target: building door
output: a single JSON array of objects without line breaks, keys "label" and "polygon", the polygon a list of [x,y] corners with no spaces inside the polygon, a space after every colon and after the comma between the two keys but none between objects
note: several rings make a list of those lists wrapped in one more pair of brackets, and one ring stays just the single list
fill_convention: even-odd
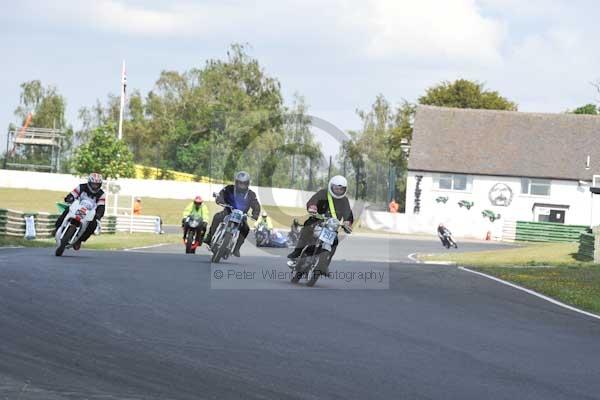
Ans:
[{"label": "building door", "polygon": [[564,210],[550,210],[549,221],[550,222],[565,224],[565,217],[566,211]]}]

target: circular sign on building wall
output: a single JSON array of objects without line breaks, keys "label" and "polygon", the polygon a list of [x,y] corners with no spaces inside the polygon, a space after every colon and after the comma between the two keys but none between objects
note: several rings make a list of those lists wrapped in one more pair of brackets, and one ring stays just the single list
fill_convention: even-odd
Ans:
[{"label": "circular sign on building wall", "polygon": [[496,206],[500,206],[507,207],[511,204],[513,197],[513,193],[511,188],[507,185],[503,183],[496,183],[491,189],[489,193],[489,199],[492,205]]}]

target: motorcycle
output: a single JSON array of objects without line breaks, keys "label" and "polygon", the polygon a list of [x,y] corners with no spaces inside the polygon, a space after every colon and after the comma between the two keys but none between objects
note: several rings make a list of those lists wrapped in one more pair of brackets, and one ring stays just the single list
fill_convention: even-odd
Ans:
[{"label": "motorcycle", "polygon": [[260,224],[255,230],[255,236],[256,246],[259,247],[264,247],[269,246],[270,242],[271,233],[269,231],[266,227],[267,226]]},{"label": "motorcycle", "polygon": [[299,239],[300,235],[300,227],[296,228],[298,229],[291,228],[290,232],[288,234],[288,243],[291,247],[295,247]]},{"label": "motorcycle", "polygon": [[225,204],[217,204],[223,207],[231,210],[231,213],[225,217],[223,221],[217,228],[213,236],[210,244],[210,248],[213,254],[211,259],[213,263],[218,263],[222,259],[227,259],[231,254],[238,239],[240,232],[239,230],[240,226],[249,216],[242,211]]},{"label": "motorcycle", "polygon": [[186,250],[186,254],[195,254],[196,250],[202,242],[205,232],[201,231],[203,220],[197,216],[191,215],[186,218],[185,224],[185,228],[187,228],[187,232],[185,242]]},{"label": "motorcycle", "polygon": [[261,225],[255,230],[255,239],[257,247],[288,248],[288,240],[287,236],[276,230],[268,231],[265,226]]},{"label": "motorcycle", "polygon": [[313,235],[314,241],[303,248],[300,255],[296,261],[288,261],[288,265],[292,270],[292,274],[291,283],[298,283],[303,276],[307,279],[306,286],[313,287],[321,275],[326,275],[331,261],[333,246],[338,236],[338,232],[341,227],[347,234],[352,234],[352,229],[345,224],[343,224],[336,218],[317,214],[313,216],[321,220],[315,225]]},{"label": "motorcycle", "polygon": [[55,237],[56,245],[55,256],[62,256],[65,249],[72,248],[75,243],[81,238],[90,222],[94,221],[95,215],[95,204],[88,200],[75,200],[68,208],[69,211],[62,224],[56,231]]},{"label": "motorcycle", "polygon": [[443,235],[440,235],[440,239],[443,245],[446,249],[450,249],[451,247],[458,248],[457,244],[454,240],[450,232],[446,231]]}]

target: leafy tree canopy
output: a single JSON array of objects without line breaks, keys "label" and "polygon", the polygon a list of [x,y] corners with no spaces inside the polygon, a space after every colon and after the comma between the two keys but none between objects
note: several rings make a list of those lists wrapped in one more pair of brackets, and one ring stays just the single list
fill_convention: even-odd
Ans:
[{"label": "leafy tree canopy", "polygon": [[88,142],[78,148],[73,161],[73,166],[75,170],[79,175],[84,176],[94,172],[100,173],[105,179],[124,178],[134,177],[135,173],[133,158],[132,154],[125,143],[117,139],[115,130],[113,126],[102,126],[95,129],[91,134]]}]

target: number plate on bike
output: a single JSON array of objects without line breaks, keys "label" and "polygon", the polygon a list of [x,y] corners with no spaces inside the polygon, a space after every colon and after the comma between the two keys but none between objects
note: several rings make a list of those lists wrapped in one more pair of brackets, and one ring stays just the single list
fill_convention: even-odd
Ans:
[{"label": "number plate on bike", "polygon": [[336,232],[331,230],[327,228],[323,228],[319,237],[320,240],[332,246],[336,237]]},{"label": "number plate on bike", "polygon": [[231,213],[230,217],[230,221],[232,222],[239,223],[242,221],[243,213],[239,210],[235,210]]}]

